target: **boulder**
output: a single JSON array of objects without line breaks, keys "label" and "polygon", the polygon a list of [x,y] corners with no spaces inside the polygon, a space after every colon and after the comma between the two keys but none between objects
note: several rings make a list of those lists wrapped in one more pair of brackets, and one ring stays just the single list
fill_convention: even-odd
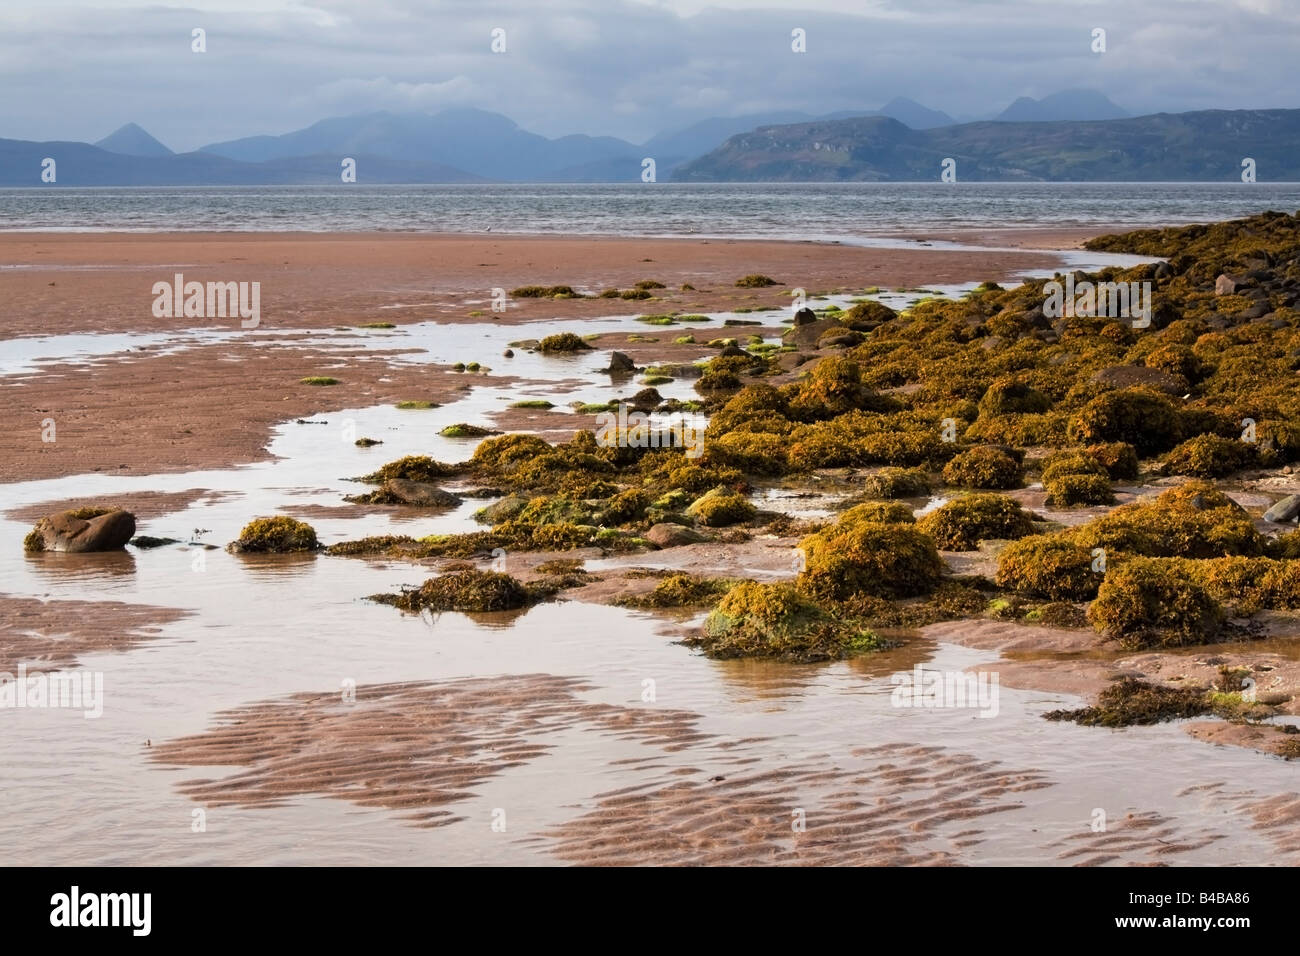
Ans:
[{"label": "boulder", "polygon": [[461,498],[432,484],[391,477],[383,484],[383,491],[403,504],[421,507],[453,507],[461,503]]},{"label": "boulder", "polygon": [[794,327],[811,324],[819,321],[816,313],[810,308],[805,307],[800,309],[795,313],[793,321]]},{"label": "boulder", "polygon": [[1284,523],[1296,520],[1300,515],[1300,495],[1292,495],[1273,504],[1263,515],[1264,520],[1273,523]]},{"label": "boulder", "polygon": [[1160,280],[1172,277],[1174,273],[1172,267],[1166,262],[1159,262],[1155,267],[1153,274],[1154,280]]},{"label": "boulder", "polygon": [[647,540],[662,549],[700,542],[706,540],[703,535],[690,528],[666,522],[653,525],[643,536]]},{"label": "boulder", "polygon": [[1177,380],[1174,376],[1160,369],[1138,366],[1123,365],[1103,368],[1092,376],[1094,382],[1119,388],[1144,387],[1152,388],[1170,395],[1182,394],[1186,389],[1186,384]]},{"label": "boulder", "polygon": [[1216,278],[1215,285],[1215,295],[1230,295],[1235,293],[1238,285],[1237,280],[1225,274],[1221,274]]},{"label": "boulder", "polygon": [[863,337],[859,334],[853,333],[845,333],[835,335],[825,336],[819,340],[817,344],[819,348],[828,348],[851,347],[861,343]]},{"label": "boulder", "polygon": [[723,347],[719,353],[719,357],[752,357],[749,353],[736,345],[732,344]]},{"label": "boulder", "polygon": [[[808,323],[797,324],[783,333],[783,339],[786,344],[792,344],[800,348],[816,349],[820,337],[833,330],[844,332],[845,328],[836,318],[824,318]],[[812,314],[810,310],[805,310]]]},{"label": "boulder", "polygon": [[664,400],[661,394],[654,387],[648,387],[638,392],[625,402],[633,409],[639,411],[652,411],[662,404]]},{"label": "boulder", "polygon": [[53,551],[69,553],[83,553],[122,550],[135,534],[136,524],[134,515],[120,508],[96,515],[83,511],[65,511],[40,519],[24,541],[24,548],[29,551]]},{"label": "boulder", "polygon": [[616,351],[611,353],[610,364],[604,371],[611,373],[625,373],[630,374],[636,372],[637,368],[631,358],[622,352]]},{"label": "boulder", "polygon": [[529,502],[527,498],[516,495],[509,495],[479,510],[474,516],[477,521],[488,524],[495,525],[514,517],[526,508]]}]

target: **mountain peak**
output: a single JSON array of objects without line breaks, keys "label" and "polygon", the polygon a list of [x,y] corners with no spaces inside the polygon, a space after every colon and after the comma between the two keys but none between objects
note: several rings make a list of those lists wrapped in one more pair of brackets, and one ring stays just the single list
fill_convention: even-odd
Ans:
[{"label": "mountain peak", "polygon": [[1129,118],[1130,114],[1098,91],[1086,89],[1071,89],[1058,92],[1037,100],[1027,96],[1020,97],[994,119],[998,121],[1051,121],[1062,120],[1085,121]]},{"label": "mountain peak", "polygon": [[130,122],[119,128],[108,136],[98,141],[94,145],[109,152],[140,157],[162,157],[175,155],[172,151],[136,123]]}]

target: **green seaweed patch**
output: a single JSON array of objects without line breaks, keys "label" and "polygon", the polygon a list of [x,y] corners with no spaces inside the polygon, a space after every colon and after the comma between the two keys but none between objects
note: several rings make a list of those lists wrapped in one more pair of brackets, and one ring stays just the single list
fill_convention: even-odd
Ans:
[{"label": "green seaweed patch", "polygon": [[238,538],[227,547],[233,552],[264,553],[288,553],[317,551],[320,547],[315,531],[309,524],[286,516],[256,518],[243,527]]},{"label": "green seaweed patch", "polygon": [[572,332],[565,332],[548,336],[542,339],[537,347],[543,354],[571,353],[589,350],[593,348],[583,338]]},{"label": "green seaweed patch", "polygon": [[307,376],[299,380],[301,384],[316,386],[332,386],[340,383],[338,379],[327,376]]},{"label": "green seaweed patch", "polygon": [[1089,474],[1062,474],[1045,481],[1044,486],[1047,493],[1046,502],[1049,506],[1058,507],[1101,505],[1113,504],[1115,500],[1108,476],[1103,475]]},{"label": "green seaweed patch", "polygon": [[440,407],[439,403],[434,402],[430,400],[404,400],[396,403],[395,408],[402,410],[428,410]]},{"label": "green seaweed patch", "polygon": [[942,474],[945,483],[956,487],[994,489],[1006,489],[1019,487],[1023,479],[1023,468],[1014,458],[999,449],[987,446],[980,446],[958,454],[945,465]]},{"label": "green seaweed patch", "polygon": [[763,658],[802,662],[838,660],[895,646],[856,622],[839,617],[820,606],[788,582],[764,583],[747,581],[732,587],[705,621],[703,632],[684,641],[688,646],[699,647],[707,656],[720,659],[741,658]]},{"label": "green seaweed patch", "polygon": [[376,471],[358,480],[369,483],[379,483],[395,478],[428,483],[457,474],[459,469],[455,466],[439,462],[427,456],[412,455],[387,463]]},{"label": "green seaweed patch", "polygon": [[1011,542],[999,553],[995,581],[997,585],[1025,595],[1059,601],[1085,601],[1094,598],[1104,576],[1093,568],[1094,559],[1089,551],[1065,539],[1044,535],[1034,535]]},{"label": "green seaweed patch", "polygon": [[687,514],[695,518],[699,524],[709,527],[721,527],[751,521],[756,515],[757,509],[745,496],[726,488],[713,488],[692,503],[687,509]]},{"label": "green seaweed patch", "polygon": [[456,423],[445,427],[438,433],[444,437],[455,438],[473,438],[499,434],[501,432],[466,423]]},{"label": "green seaweed patch", "polygon": [[544,399],[529,399],[511,403],[510,408],[523,409],[550,409],[555,407],[554,403]]},{"label": "green seaweed patch", "polygon": [[364,329],[393,329],[397,327],[393,322],[371,322],[359,325],[358,327]]},{"label": "green seaweed patch", "polygon": [[382,440],[377,440],[367,437],[357,438],[354,444],[357,447],[372,447],[376,445],[383,444]]},{"label": "green seaweed patch", "polygon": [[411,612],[429,611],[490,612],[515,610],[530,606],[554,593],[548,588],[525,585],[508,574],[475,570],[458,570],[431,578],[418,588],[406,589],[398,593],[372,595],[371,600]]},{"label": "green seaweed patch", "polygon": [[736,579],[702,577],[683,572],[671,574],[660,580],[652,591],[646,594],[621,597],[614,602],[620,606],[645,609],[691,607],[695,606],[712,605],[737,584]]},{"label": "green seaweed patch", "polygon": [[940,548],[952,551],[976,551],[981,540],[1015,540],[1033,533],[1032,516],[1011,499],[998,494],[980,493],[958,498],[923,516],[918,523],[919,529],[931,536]]},{"label": "green seaweed patch", "polygon": [[1224,610],[1201,586],[1173,575],[1168,567],[1147,559],[1134,559],[1108,571],[1088,612],[1089,621],[1098,633],[1128,649],[1212,643],[1222,634],[1225,618]]},{"label": "green seaweed patch", "polygon": [[781,283],[768,276],[761,274],[749,274],[736,281],[735,286],[739,288],[762,288],[774,286]]},{"label": "green seaweed patch", "polygon": [[869,504],[846,511],[834,524],[802,539],[798,547],[804,558],[804,567],[797,580],[800,589],[818,598],[843,601],[862,595],[891,598],[911,597],[931,591],[939,584],[944,567],[933,539],[914,525],[900,521],[890,522],[871,519],[881,517]]},{"label": "green seaweed patch", "polygon": [[1259,464],[1256,446],[1251,443],[1208,434],[1201,434],[1182,443],[1170,451],[1160,467],[1164,475],[1182,475],[1204,479],[1224,477],[1233,473]]},{"label": "green seaweed patch", "polygon": [[1212,714],[1236,723],[1268,716],[1275,711],[1271,708],[1244,700],[1240,693],[1200,687],[1173,687],[1152,683],[1133,677],[1122,677],[1100,692],[1096,705],[1072,710],[1056,710],[1047,712],[1043,717],[1053,721],[1070,721],[1081,725],[1116,728],[1148,725]]},{"label": "green seaweed patch", "polygon": [[565,285],[548,286],[532,285],[517,287],[511,291],[510,296],[517,298],[573,298],[579,296],[571,286]]}]

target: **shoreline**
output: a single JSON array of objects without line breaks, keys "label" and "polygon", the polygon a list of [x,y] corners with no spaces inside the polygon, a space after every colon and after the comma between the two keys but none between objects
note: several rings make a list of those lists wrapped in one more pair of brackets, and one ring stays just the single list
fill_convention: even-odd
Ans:
[{"label": "shoreline", "polygon": [[[198,327],[238,334],[239,319],[156,319],[150,286],[182,272],[198,280],[261,282],[261,324],[249,334],[172,350],[165,344],[105,343],[108,352],[44,364],[3,377],[9,420],[29,426],[9,428],[0,440],[1,483],[100,472],[171,473],[264,461],[272,430],[284,421],[407,399],[450,400],[471,382],[448,367],[404,362],[397,355],[428,344],[414,339],[369,346],[360,327],[370,323],[462,325],[473,323],[523,327],[538,321],[669,312],[711,313],[789,308],[791,288],[804,287],[809,295],[1012,278],[1060,262],[1050,251],[991,252],[917,248],[888,249],[778,240],[641,239],[391,234],[170,234],[164,235],[0,235],[0,262],[32,267],[0,269],[0,294],[9,306],[4,339],[87,334],[181,333]],[[567,285],[592,293],[611,287],[626,289],[647,278],[666,285],[647,300],[510,298],[506,313],[491,312],[490,290],[532,285]],[[341,384],[326,389],[304,385],[299,379],[344,366]],[[736,288],[737,278],[758,272],[782,281],[771,288]],[[683,350],[660,336],[676,362],[713,354],[705,345]],[[493,366],[507,385],[511,369],[495,355],[466,356]],[[40,442],[40,423],[50,417],[58,424],[57,442]],[[625,336],[599,346],[645,353],[622,343]],[[758,311],[753,317],[776,326],[778,313]]]}]

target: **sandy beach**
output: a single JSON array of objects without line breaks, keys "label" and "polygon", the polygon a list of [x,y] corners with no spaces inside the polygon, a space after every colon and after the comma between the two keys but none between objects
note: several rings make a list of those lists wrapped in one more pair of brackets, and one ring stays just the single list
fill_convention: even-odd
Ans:
[{"label": "sandy beach", "polygon": [[[177,271],[196,281],[261,281],[261,321],[256,333],[172,352],[150,344],[117,351],[110,339],[95,363],[44,363],[40,370],[8,376],[4,399],[7,427],[0,438],[1,481],[93,472],[186,470],[260,460],[273,424],[345,408],[411,399],[445,402],[464,389],[464,378],[444,369],[396,364],[356,329],[365,323],[474,323],[473,311],[505,326],[567,316],[637,315],[649,311],[714,312],[756,306],[790,307],[789,288],[803,287],[811,294],[876,286],[888,289],[986,279],[1003,281],[1025,270],[1049,268],[1058,260],[1049,254],[870,249],[809,243],[741,241],[409,235],[187,234],[0,234],[0,260],[13,266],[0,272],[0,293],[6,303],[5,336],[52,336],[116,333],[164,333],[192,327],[238,333],[239,319],[156,319],[151,312],[154,282],[171,282]],[[580,291],[627,288],[646,278],[665,283],[654,303],[597,298],[568,300],[511,298],[504,313],[491,312],[491,289],[566,284]],[[326,391],[299,382],[339,366],[348,368],[343,383]],[[735,280],[750,273],[770,274],[782,283],[772,289],[737,289]],[[41,422],[51,416],[57,423],[59,441],[41,443]],[[707,349],[676,349],[678,362],[699,358]],[[509,380],[509,364],[493,361],[494,375]]]},{"label": "sandy beach", "polygon": [[[120,707],[95,768],[118,793],[103,811],[134,819],[113,859],[195,859],[195,846],[142,821],[204,808],[223,824],[197,858],[226,858],[250,839],[277,862],[418,861],[419,852],[462,863],[956,865],[989,862],[1156,865],[1273,853],[1280,862],[1300,858],[1287,824],[1296,816],[1278,734],[1214,720],[1118,732],[1044,722],[1042,710],[1092,699],[1121,677],[1209,683],[1226,667],[1268,673],[1268,698],[1293,717],[1299,677],[1291,612],[1263,617],[1248,643],[1182,652],[1101,650],[1091,629],[1007,620],[981,608],[957,620],[894,627],[902,645],[828,664],[708,659],[675,643],[698,632],[706,604],[656,610],[644,604],[670,572],[706,579],[788,581],[803,536],[833,520],[873,469],[823,468],[810,482],[766,475],[750,489],[760,508],[751,528],[725,527],[665,550],[527,549],[509,552],[507,571],[527,587],[555,581],[554,562],[583,566],[551,601],[524,611],[406,615],[366,598],[493,560],[486,547],[468,560],[387,552],[360,557],[231,554],[221,549],[251,517],[275,512],[312,522],[327,545],[374,535],[441,535],[474,530],[473,512],[506,492],[461,480],[458,503],[440,511],[343,501],[360,474],[408,454],[462,462],[476,446],[439,436],[458,421],[563,442],[598,419],[568,404],[631,398],[643,382],[596,370],[617,349],[639,368],[709,360],[727,335],[776,348],[792,317],[790,289],[803,288],[818,307],[876,290],[908,300],[1060,268],[1094,231],[987,229],[907,235],[897,249],[804,242],[388,234],[0,234],[0,293],[6,301],[0,481],[13,493],[0,518],[11,548],[41,516],[78,507],[129,509],[140,533],[172,542],[110,555],[12,554],[10,593],[0,595],[0,664],[107,670]],[[1001,676],[1005,720],[915,714],[902,723],[882,681],[923,664]],[[246,331],[236,318],[156,319],[151,288],[178,273],[188,280],[261,282],[261,324]],[[1111,507],[1052,508],[1039,484],[1005,493],[1054,529],[1083,524]],[[818,341],[772,356],[771,384],[788,387],[838,348]],[[990,582],[1003,541],[973,550],[939,550],[946,574]],[[1254,510],[1297,488],[1294,472],[1278,470],[1232,486]],[[559,357],[536,355],[531,339],[574,329],[594,351]],[[505,312],[492,312],[492,289],[569,285],[584,298],[510,297]],[[29,787],[16,810],[37,821],[77,798],[62,790],[46,809]],[[78,747],[77,726],[43,731],[25,714],[27,741],[48,732],[53,750]],[[1155,476],[1144,486],[1116,484],[1120,505],[1181,483]],[[658,283],[651,300],[596,297],[647,280]],[[645,314],[711,315],[712,322],[638,323]],[[489,846],[484,835],[498,810],[518,823]],[[676,402],[698,397],[685,376],[659,386]],[[1091,807],[1112,812],[1110,833],[1088,835]],[[291,849],[276,844],[281,823],[302,841]],[[737,287],[751,273],[772,276],[770,287]],[[341,828],[338,804],[361,816]],[[998,248],[931,248],[931,241]]]}]

